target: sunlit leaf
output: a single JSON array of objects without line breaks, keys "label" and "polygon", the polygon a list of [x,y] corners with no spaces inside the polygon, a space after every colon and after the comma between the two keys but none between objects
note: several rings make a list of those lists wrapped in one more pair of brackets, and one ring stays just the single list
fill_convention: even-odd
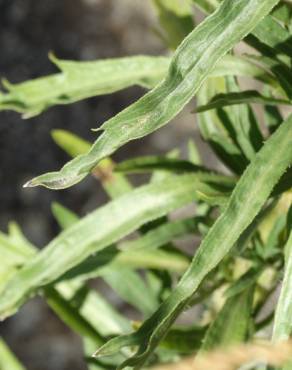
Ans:
[{"label": "sunlit leaf", "polygon": [[[106,192],[111,198],[115,198],[131,190],[132,186],[125,176],[121,174],[115,173],[113,171],[115,164],[111,159],[112,158],[107,157],[100,162],[95,168],[92,175],[100,181],[103,187]],[[52,137],[59,147],[60,147],[72,157],[75,157],[82,154],[86,153],[90,148],[91,143],[70,132],[65,130],[52,130]]]},{"label": "sunlit leaf", "polygon": [[25,370],[24,366],[23,366],[11,351],[1,337],[0,339],[0,369],[15,370]]},{"label": "sunlit leaf", "polygon": [[148,88],[156,85],[166,73],[169,63],[168,58],[162,57],[157,57],[139,56],[104,60],[89,62],[79,62],[60,60],[51,55],[51,59],[61,72],[50,76],[44,77],[14,85],[4,81],[3,83],[8,92],[0,95],[0,110],[11,109],[23,114],[26,118],[37,115],[51,106],[59,104],[67,104],[93,96],[108,94],[135,85],[140,85]]},{"label": "sunlit leaf", "polygon": [[182,175],[144,186],[124,195],[100,208],[88,215],[68,229],[63,232],[56,238],[40,253],[22,268],[7,285],[0,298],[0,312],[2,317],[12,314],[35,290],[55,280],[66,271],[77,265],[91,255],[111,244],[138,228],[143,224],[166,214],[172,210],[192,202],[196,197],[196,191],[203,191],[209,188],[207,184],[200,182],[196,175]]},{"label": "sunlit leaf", "polygon": [[62,229],[65,229],[71,226],[78,221],[78,216],[71,211],[61,205],[62,204],[57,203],[53,203],[52,206],[52,212],[58,223]]},{"label": "sunlit leaf", "polygon": [[250,323],[253,298],[253,287],[246,290],[227,299],[223,307],[209,328],[203,341],[203,344],[201,348],[202,351],[208,351],[218,347],[224,347],[243,342],[247,339]]},{"label": "sunlit leaf", "polygon": [[197,113],[206,111],[212,109],[220,108],[232,105],[243,104],[255,103],[269,105],[291,105],[291,102],[284,100],[262,95],[258,91],[252,90],[247,90],[249,91],[236,92],[224,94],[217,94],[207,105],[197,107],[195,110]]},{"label": "sunlit leaf", "polygon": [[103,278],[118,294],[125,301],[132,305],[133,307],[137,307],[144,315],[149,316],[153,312],[154,312],[158,305],[157,301],[151,290],[141,278],[138,274],[128,268],[119,268],[115,269],[111,268],[107,272],[103,273]]},{"label": "sunlit leaf", "polygon": [[109,155],[123,145],[130,141],[147,135],[168,123],[173,118],[177,115],[196,93],[201,85],[208,76],[218,61],[238,42],[251,31],[264,16],[277,4],[278,0],[240,0],[235,2],[231,0],[225,0],[216,11],[189,34],[177,49],[172,59],[167,76],[163,82],[136,102],[102,125],[103,132],[87,154],[75,158],[59,171],[46,174],[32,180],[25,186],[36,186],[41,185],[54,189],[66,188],[80,182],[97,165],[100,160]]},{"label": "sunlit leaf", "polygon": [[181,42],[194,28],[194,24],[191,11],[190,0],[153,0],[153,4],[154,4],[157,10],[160,25],[164,31],[163,33],[163,37],[169,47],[175,49]]},{"label": "sunlit leaf", "polygon": [[97,355],[102,355],[114,353],[124,346],[139,345],[139,349],[134,356],[125,361],[120,367],[133,366],[140,368],[145,362],[178,316],[186,306],[207,274],[214,268],[231,249],[243,231],[249,226],[264,204],[281,176],[292,162],[292,149],[290,141],[292,130],[292,116],[290,116],[269,139],[254,158],[241,177],[232,194],[226,209],[217,220],[204,239],[189,268],[171,294],[151,317],[140,327],[138,331],[128,336],[118,337],[110,341],[97,351]]},{"label": "sunlit leaf", "polygon": [[280,297],[278,302],[275,315],[275,319],[273,331],[273,340],[276,341],[285,340],[289,338],[292,332],[292,298],[291,294],[292,290],[292,233],[290,230],[290,235],[287,242],[285,246],[285,270],[284,277],[282,285]]}]

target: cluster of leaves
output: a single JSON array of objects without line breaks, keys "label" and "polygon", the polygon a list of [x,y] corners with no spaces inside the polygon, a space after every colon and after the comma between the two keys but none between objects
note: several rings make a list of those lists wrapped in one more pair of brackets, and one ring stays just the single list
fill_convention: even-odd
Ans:
[{"label": "cluster of leaves", "polygon": [[[85,358],[90,370],[132,367],[136,369],[161,363],[178,361],[183,356],[254,339],[260,334],[269,339],[264,329],[273,322],[273,341],[286,340],[292,332],[292,210],[291,206],[292,116],[284,117],[280,106],[289,106],[292,98],[291,55],[292,6],[288,1],[270,0],[153,0],[161,26],[158,33],[174,52],[172,58],[141,56],[91,62],[63,61],[51,56],[60,73],[15,85],[3,82],[7,91],[0,94],[0,109],[12,109],[29,118],[56,104],[65,104],[89,97],[113,92],[135,84],[151,89],[139,100],[102,125],[102,132],[93,145],[67,131],[56,130],[51,133],[55,142],[73,158],[59,171],[39,176],[28,182],[25,186],[43,186],[53,189],[68,188],[90,174],[100,182],[111,200],[82,219],[59,204],[52,204],[52,212],[63,231],[41,251],[29,242],[15,223],[9,225],[8,234],[0,233],[0,251],[2,259],[0,270],[0,317],[4,319],[15,313],[30,297],[40,293],[60,318],[83,338]],[[222,173],[205,167],[194,143],[190,140],[187,158],[182,159],[179,151],[175,150],[163,156],[139,157],[115,164],[108,156],[131,140],[140,138],[169,123],[195,95],[198,101],[195,111],[201,135],[228,171]],[[87,286],[88,280],[102,278],[121,298],[140,313],[144,321],[133,323],[120,313],[96,290]],[[194,256],[180,249],[176,241],[188,235],[197,235],[202,241]],[[174,323],[182,312],[195,306],[200,314],[194,315],[192,324],[186,327]],[[135,189],[128,178],[129,173],[149,173],[150,181]],[[170,217],[171,212],[190,204],[196,205],[193,216],[176,219]],[[4,343],[0,342],[1,357],[14,369],[22,369]],[[267,316],[261,313],[284,275],[278,305],[270,304]],[[239,82],[240,76],[257,81],[258,90],[242,90]],[[249,46],[249,54],[235,53],[234,48],[241,40]],[[200,24],[195,25],[194,14],[197,10],[207,15]],[[261,106],[261,114],[254,112],[253,102]],[[133,238],[123,238],[132,234]]]}]

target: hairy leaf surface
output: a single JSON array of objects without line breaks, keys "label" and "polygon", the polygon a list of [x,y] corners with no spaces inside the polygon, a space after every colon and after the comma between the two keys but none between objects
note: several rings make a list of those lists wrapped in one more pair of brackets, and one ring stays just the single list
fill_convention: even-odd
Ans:
[{"label": "hairy leaf surface", "polygon": [[99,349],[96,355],[112,354],[124,346],[139,345],[139,348],[135,355],[123,363],[120,367],[133,366],[138,370],[143,365],[178,316],[185,308],[205,277],[222,259],[231,249],[242,233],[251,223],[258,213],[271,193],[273,188],[292,161],[292,148],[291,144],[292,126],[292,116],[290,116],[269,139],[256,155],[241,177],[234,190],[225,211],[217,220],[204,239],[189,268],[180,281],[176,288],[153,315],[142,325],[138,331],[129,336],[115,338]]},{"label": "hairy leaf surface", "polygon": [[184,175],[166,179],[163,181],[141,187],[111,202],[88,215],[68,229],[63,232],[56,238],[40,253],[21,269],[9,283],[0,298],[0,315],[4,317],[14,312],[28,296],[34,293],[36,289],[55,280],[62,274],[78,264],[94,253],[117,241],[124,236],[135,230],[145,223],[160,217],[177,208],[189,203],[196,198],[196,191],[208,189],[208,185],[201,182],[196,175]]},{"label": "hairy leaf surface", "polygon": [[291,105],[291,102],[283,99],[279,99],[267,96],[261,95],[258,91],[252,90],[247,90],[249,91],[226,93],[228,94],[219,94],[213,97],[211,101],[205,105],[197,107],[195,110],[197,113],[206,111],[212,109],[220,108],[232,105],[243,104],[248,104],[253,103],[269,105]]},{"label": "hairy leaf surface", "polygon": [[288,340],[291,334],[292,330],[292,231],[290,231],[290,235],[285,247],[285,268],[284,279],[282,285],[280,297],[277,306],[273,331],[273,340],[277,341],[282,340]]},{"label": "hairy leaf surface", "polygon": [[87,154],[75,158],[59,171],[46,174],[32,180],[25,186],[35,186],[40,185],[54,189],[61,189],[74,185],[83,179],[98,163],[101,159],[109,155],[129,141],[143,137],[163,126],[176,116],[195,94],[216,64],[232,47],[252,30],[259,22],[278,2],[278,0],[237,0],[225,0],[216,11],[191,32],[184,40],[175,52],[170,65],[167,76],[163,82],[136,102],[102,125],[103,132]]},{"label": "hairy leaf surface", "polygon": [[79,62],[64,60],[60,60],[51,56],[51,59],[54,63],[61,71],[60,73],[44,77],[14,85],[4,81],[4,87],[9,91],[0,95],[0,110],[5,110],[10,109],[22,113],[27,118],[37,115],[51,106],[61,104],[67,104],[93,96],[108,94],[135,85],[140,85],[147,88],[155,86],[165,74],[169,65],[169,59],[165,57],[139,56],[84,62]]},{"label": "hairy leaf surface", "polygon": [[222,347],[246,341],[249,327],[252,307],[253,295],[253,288],[249,288],[238,294],[227,299],[223,307],[209,328],[203,341],[203,344],[201,348],[202,351],[208,351],[216,348],[217,347]]}]

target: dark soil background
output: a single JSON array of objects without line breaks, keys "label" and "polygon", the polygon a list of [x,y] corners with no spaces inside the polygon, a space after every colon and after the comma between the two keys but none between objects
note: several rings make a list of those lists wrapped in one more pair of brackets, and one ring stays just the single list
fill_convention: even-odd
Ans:
[{"label": "dark soil background", "polygon": [[[83,60],[139,54],[160,54],[164,52],[163,46],[154,33],[155,18],[149,1],[129,0],[40,0],[0,0],[0,76],[14,83],[55,72],[54,68],[47,58],[48,51],[54,51],[58,58]],[[55,145],[50,136],[50,131],[55,128],[62,128],[70,130],[90,140],[94,140],[95,135],[89,130],[110,117],[135,100],[145,92],[141,89],[133,88],[107,96],[90,99],[72,105],[55,107],[35,118],[23,121],[18,114],[11,112],[0,112],[0,229],[5,230],[9,221],[16,220],[30,239],[41,248],[59,231],[51,215],[50,208],[51,202],[57,200],[80,214],[84,214],[104,201],[106,197],[96,182],[88,179],[74,187],[63,191],[55,192],[43,189],[23,189],[22,185],[29,179],[41,173],[60,168],[69,158]],[[78,338],[67,329],[51,312],[42,299],[35,299],[23,307],[17,315],[0,326],[0,332],[29,370],[84,370],[85,366],[82,360],[81,346]],[[117,152],[116,160],[134,155],[163,153],[176,145],[185,151],[187,139],[196,136],[194,118],[190,113],[179,116],[175,123],[143,140],[131,143]]]},{"label": "dark soil background", "polygon": [[[163,47],[151,31],[152,14],[150,6],[138,6],[136,1],[90,1],[44,0],[40,1],[26,0],[0,0],[0,76],[6,78],[13,83],[45,75],[57,71],[46,56],[51,49],[59,58],[81,60],[87,60],[143,53],[158,54]],[[14,219],[18,221],[34,242],[42,245],[51,238],[54,227],[49,216],[50,204],[53,200],[61,201],[77,211],[92,203],[91,196],[98,196],[96,187],[88,181],[74,188],[60,192],[53,192],[40,189],[22,189],[22,185],[25,181],[38,174],[59,168],[68,158],[52,141],[50,131],[54,128],[65,128],[93,141],[96,135],[89,130],[97,126],[136,99],[143,93],[142,89],[132,88],[120,93],[86,100],[69,106],[55,107],[35,118],[23,121],[17,113],[7,112],[0,112],[0,165],[1,190],[0,194],[1,214],[0,227],[4,229],[9,220]],[[144,151],[140,144],[134,143],[130,149]]]}]

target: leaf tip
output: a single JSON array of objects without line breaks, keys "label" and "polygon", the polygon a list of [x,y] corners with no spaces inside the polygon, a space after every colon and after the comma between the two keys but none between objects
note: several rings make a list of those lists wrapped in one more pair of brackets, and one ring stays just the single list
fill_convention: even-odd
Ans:
[{"label": "leaf tip", "polygon": [[96,358],[101,357],[103,356],[102,352],[103,346],[99,347],[91,356],[92,358]]},{"label": "leaf tip", "polygon": [[103,128],[101,127],[97,127],[99,128],[91,128],[92,133],[93,132],[96,132],[103,131]]},{"label": "leaf tip", "polygon": [[30,180],[26,182],[23,186],[23,188],[28,188],[35,187],[39,185],[39,183],[38,183],[33,180]]},{"label": "leaf tip", "polygon": [[55,54],[54,51],[50,50],[48,54],[48,58],[55,66],[59,67],[58,62],[59,64],[59,60]]}]

